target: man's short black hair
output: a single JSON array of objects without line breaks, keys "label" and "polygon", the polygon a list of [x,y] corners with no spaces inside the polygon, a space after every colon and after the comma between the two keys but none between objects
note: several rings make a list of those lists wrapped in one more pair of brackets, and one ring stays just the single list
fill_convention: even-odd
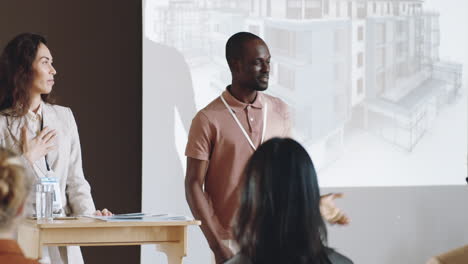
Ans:
[{"label": "man's short black hair", "polygon": [[240,59],[242,55],[243,48],[243,44],[247,42],[248,41],[255,40],[259,40],[263,41],[260,37],[252,33],[248,32],[238,32],[230,37],[227,42],[226,45],[226,60],[230,66],[230,62],[234,59]]}]

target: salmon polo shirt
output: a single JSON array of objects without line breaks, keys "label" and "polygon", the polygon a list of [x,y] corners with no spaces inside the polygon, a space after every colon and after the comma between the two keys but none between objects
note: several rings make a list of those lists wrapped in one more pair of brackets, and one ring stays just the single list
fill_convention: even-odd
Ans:
[{"label": "salmon polo shirt", "polygon": [[[213,209],[212,216],[217,227],[217,231],[222,239],[232,239],[231,229],[236,212],[239,207],[241,185],[243,178],[243,172],[254,150],[233,117],[219,96],[217,98],[197,113],[192,122],[189,133],[185,154],[188,157],[209,162],[204,185],[206,195]],[[281,100],[275,97],[258,92],[255,101],[250,104],[241,102],[231,95],[227,88],[221,95],[232,110],[251,139],[256,148],[261,144],[265,108],[267,108],[267,121],[264,141],[274,137],[285,137],[290,136],[291,124],[287,105]]]}]

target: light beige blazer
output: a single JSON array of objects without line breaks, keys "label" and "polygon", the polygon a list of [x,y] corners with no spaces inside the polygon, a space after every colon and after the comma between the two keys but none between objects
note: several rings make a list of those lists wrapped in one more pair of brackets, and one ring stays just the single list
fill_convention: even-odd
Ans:
[{"label": "light beige blazer", "polygon": [[[71,110],[65,107],[43,103],[42,110],[43,126],[57,130],[57,149],[50,152],[47,156],[49,165],[58,179],[61,192],[61,197],[64,212],[68,215],[75,215],[92,214],[95,210],[95,206],[91,194],[91,189],[89,184],[85,179],[82,166],[81,149],[77,126]],[[21,154],[21,129],[25,123],[29,127],[31,123],[27,120],[28,116],[18,117],[14,117],[3,114],[0,114],[0,146],[10,149]],[[56,247],[49,247],[50,256],[53,264],[58,263],[82,263],[81,254],[78,247],[69,247],[67,251],[62,246],[58,252]],[[40,158],[31,168],[35,177],[43,177],[46,171],[47,171],[44,158]],[[28,129],[27,135],[29,139],[35,136],[34,128]],[[8,113],[7,109],[4,113]]]}]

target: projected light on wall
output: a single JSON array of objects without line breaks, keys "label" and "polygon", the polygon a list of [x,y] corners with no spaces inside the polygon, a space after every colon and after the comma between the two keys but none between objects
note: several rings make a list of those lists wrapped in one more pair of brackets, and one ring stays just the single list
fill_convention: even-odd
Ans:
[{"label": "projected light on wall", "polygon": [[461,184],[466,170],[466,130],[465,91],[462,85],[462,62],[448,61],[440,57],[440,42],[439,13],[425,11],[424,4],[419,1],[324,1],[320,0],[240,1],[214,1],[168,1],[160,5],[155,0],[151,9],[147,12],[146,37],[152,41],[176,48],[183,56],[190,68],[197,110],[203,107],[223,91],[230,82],[230,74],[224,58],[224,46],[228,37],[237,31],[250,31],[262,37],[270,47],[272,62],[269,93],[286,101],[294,114],[295,135],[307,148],[318,168],[321,186],[356,186]]},{"label": "projected light on wall", "polygon": [[[452,30],[453,24],[444,23],[450,18],[450,11],[443,14],[426,4],[430,1],[408,0],[397,1],[335,0],[165,0],[146,0],[143,4],[143,188],[142,211],[171,212],[190,215],[184,193],[185,158],[184,151],[191,120],[197,112],[218,96],[232,80],[225,58],[224,50],[227,39],[236,32],[249,31],[262,37],[269,47],[272,58],[268,93],[280,98],[289,104],[293,115],[295,138],[305,146],[318,169],[319,182],[322,187],[352,187],[441,185],[466,184],[467,168],[467,96],[466,89],[468,52],[463,44],[468,42],[468,35],[463,32],[443,34]],[[190,231],[188,263],[211,263],[211,254],[200,229]],[[153,263],[164,257],[156,254],[153,248],[142,247],[142,263]]]}]

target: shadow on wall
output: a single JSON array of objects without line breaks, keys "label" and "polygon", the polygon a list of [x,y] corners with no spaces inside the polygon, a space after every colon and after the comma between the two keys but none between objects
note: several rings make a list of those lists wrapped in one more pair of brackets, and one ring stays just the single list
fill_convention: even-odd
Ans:
[{"label": "shadow on wall", "polygon": [[190,214],[185,198],[184,182],[185,174],[181,164],[186,160],[180,161],[176,147],[176,139],[175,122],[176,110],[179,114],[183,128],[188,133],[192,119],[196,113],[192,81],[189,69],[182,54],[174,48],[153,42],[145,37],[143,41],[144,52],[143,65],[143,143],[143,176],[143,210],[150,210],[165,211],[184,214]]},{"label": "shadow on wall", "polygon": [[[168,212],[186,215],[191,215],[185,196],[184,180],[185,176],[182,165],[186,160],[180,160],[177,148],[182,140],[178,137],[180,130],[184,130],[188,133],[192,119],[196,113],[192,80],[189,68],[182,54],[174,48],[154,42],[144,37],[143,42],[144,55],[143,60],[143,144],[142,210],[146,212]],[[188,263],[205,263],[210,257],[206,241],[198,227],[189,228],[188,255],[185,259]],[[141,263],[163,263],[167,261],[165,255],[155,250],[154,246],[142,246]],[[176,127],[181,123],[181,127]]]}]

